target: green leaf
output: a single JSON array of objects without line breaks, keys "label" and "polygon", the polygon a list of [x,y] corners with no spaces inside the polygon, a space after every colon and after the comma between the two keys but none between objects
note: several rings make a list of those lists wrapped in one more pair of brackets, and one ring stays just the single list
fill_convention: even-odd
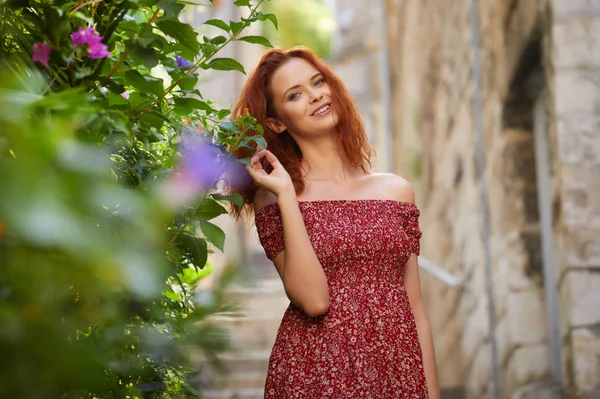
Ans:
[{"label": "green leaf", "polygon": [[197,39],[197,34],[191,26],[173,18],[157,19],[156,24],[161,31],[170,36],[189,49],[195,52],[199,51],[201,46]]},{"label": "green leaf", "polygon": [[117,105],[128,105],[129,103],[130,102],[121,95],[110,92],[108,92],[107,95],[108,101],[110,106]]},{"label": "green leaf", "polygon": [[127,48],[129,55],[135,62],[139,64],[143,64],[146,68],[151,69],[158,65],[159,61],[158,54],[154,49],[145,47],[137,43],[131,43]]},{"label": "green leaf", "polygon": [[228,71],[232,70],[236,70],[241,72],[245,74],[244,67],[237,61],[233,59],[229,58],[215,58],[209,62],[209,67],[216,70]]},{"label": "green leaf", "polygon": [[199,207],[196,213],[196,218],[200,220],[209,220],[214,218],[222,214],[228,213],[226,209],[220,204],[213,199],[209,198],[205,198]]},{"label": "green leaf", "polygon": [[222,119],[226,117],[231,114],[231,110],[227,109],[222,109],[217,112],[218,119]]},{"label": "green leaf", "polygon": [[92,71],[90,67],[84,67],[82,68],[81,68],[75,72],[75,78],[77,79],[81,79],[90,75]]},{"label": "green leaf", "polygon": [[256,135],[252,136],[245,136],[248,137],[249,142],[253,141],[254,142],[258,145],[263,148],[266,148],[267,145],[264,137],[259,135]]},{"label": "green leaf", "polygon": [[201,220],[199,223],[201,231],[205,236],[207,240],[217,247],[220,251],[224,251],[225,234],[221,228],[210,222]]},{"label": "green leaf", "polygon": [[250,0],[236,0],[234,3],[235,6],[240,7],[244,6],[247,7],[251,7]]},{"label": "green leaf", "polygon": [[179,87],[183,90],[193,90],[198,80],[198,76],[193,74],[186,74],[178,83]]},{"label": "green leaf", "polygon": [[158,96],[163,93],[163,83],[162,79],[150,78],[145,77],[141,75],[138,71],[134,70],[128,70],[125,74],[125,79],[128,83],[139,91],[147,93],[151,93]]},{"label": "green leaf", "polygon": [[159,0],[156,4],[157,7],[164,10],[167,17],[177,17],[185,6],[184,4],[180,4],[177,0]]},{"label": "green leaf", "polygon": [[130,127],[131,121],[129,117],[122,112],[117,110],[109,110],[106,115],[112,126],[116,129],[129,134],[131,131]]},{"label": "green leaf", "polygon": [[235,35],[241,31],[244,27],[245,24],[243,22],[237,21],[230,21],[230,25],[231,29],[233,35]]},{"label": "green leaf", "polygon": [[151,111],[147,113],[139,120],[142,122],[152,127],[159,129],[164,125],[165,121],[169,122],[168,121],[162,113],[155,111]]},{"label": "green leaf", "polygon": [[211,107],[203,101],[199,100],[195,98],[185,97],[186,98],[181,98],[173,97],[176,106],[186,107],[188,108],[205,110],[208,113],[212,112],[212,107]]},{"label": "green leaf", "polygon": [[203,238],[197,237],[187,232],[184,232],[179,235],[179,244],[189,251],[192,257],[193,262],[197,267],[202,268],[206,264],[208,253],[207,245],[207,241]]},{"label": "green leaf", "polygon": [[181,300],[180,295],[171,290],[169,290],[162,293],[164,295],[169,299],[170,299],[175,302],[179,302]]},{"label": "green leaf", "polygon": [[216,200],[220,201],[225,200],[229,201],[233,203],[237,206],[241,208],[244,204],[244,200],[242,196],[239,194],[224,195],[220,194],[212,194],[212,197]]},{"label": "green leaf", "polygon": [[278,30],[278,21],[276,15],[271,13],[263,14],[265,13],[259,13],[259,20],[264,22],[264,21],[268,20],[272,22],[273,26]]},{"label": "green leaf", "polygon": [[271,43],[270,43],[268,39],[262,36],[257,36],[251,35],[249,36],[245,36],[238,39],[236,40],[244,41],[250,43],[263,45],[263,46],[271,48],[273,47]]},{"label": "green leaf", "polygon": [[226,42],[227,40],[228,39],[221,35],[219,36],[217,36],[211,39],[210,38],[210,43],[218,46]]},{"label": "green leaf", "polygon": [[224,21],[219,19],[211,19],[206,21],[205,20],[204,24],[214,26],[223,30],[227,32],[230,32],[231,30],[230,26]]}]

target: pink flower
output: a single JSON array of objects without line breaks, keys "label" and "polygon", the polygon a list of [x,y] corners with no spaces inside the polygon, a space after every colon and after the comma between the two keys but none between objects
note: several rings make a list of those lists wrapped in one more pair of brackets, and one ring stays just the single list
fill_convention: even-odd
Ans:
[{"label": "pink flower", "polygon": [[88,57],[94,59],[104,58],[110,56],[111,54],[107,49],[107,45],[100,43],[96,43],[92,45],[88,45]]},{"label": "pink flower", "polygon": [[123,91],[125,92],[121,93],[121,96],[126,99],[129,99],[130,91]]},{"label": "pink flower", "polygon": [[49,67],[48,62],[49,57],[51,52],[51,48],[46,44],[42,42],[36,42],[33,46],[33,58],[32,58],[34,62],[39,62],[47,68]]},{"label": "pink flower", "polygon": [[87,45],[88,49],[88,57],[93,59],[104,58],[110,56],[110,52],[108,52],[106,44],[100,43],[103,37],[97,34],[91,26],[86,28],[79,28],[79,30],[71,35],[71,40],[74,47],[78,47],[83,45]]},{"label": "pink flower", "polygon": [[79,28],[79,30],[71,35],[71,39],[74,47],[77,47],[86,44],[88,44],[90,40],[96,40],[95,38],[96,36],[92,27],[85,28]]}]

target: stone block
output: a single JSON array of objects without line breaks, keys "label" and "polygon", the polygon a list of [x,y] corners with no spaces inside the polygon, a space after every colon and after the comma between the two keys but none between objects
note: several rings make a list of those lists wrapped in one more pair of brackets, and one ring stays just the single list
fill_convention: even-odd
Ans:
[{"label": "stone block", "polygon": [[[574,363],[574,374],[578,391],[578,395],[588,394],[595,390],[600,390],[600,336],[592,331],[592,329],[584,328],[572,330],[571,338],[572,340]],[[596,330],[600,329],[598,326]]]},{"label": "stone block", "polygon": [[595,19],[587,18],[572,18],[559,21],[553,27],[554,51],[553,56],[556,67],[560,68],[564,67],[568,68],[579,67],[600,66],[600,18]]},{"label": "stone block", "polygon": [[469,393],[474,396],[472,397],[482,398],[492,378],[491,369],[492,371],[491,358],[491,352],[490,345],[487,343],[479,346],[474,360],[471,366],[467,380],[467,385]]},{"label": "stone block", "polygon": [[548,347],[545,345],[533,345],[519,348],[514,352],[509,362],[508,371],[508,390],[513,392],[517,388],[526,385],[542,381],[548,378],[549,368],[549,360]]},{"label": "stone block", "polygon": [[[573,115],[568,115],[558,118],[557,123],[557,132],[560,158],[563,163],[591,169],[596,169],[600,168],[600,115],[595,114],[591,113],[580,113]],[[596,101],[596,107],[600,106],[600,69],[598,73],[596,92],[593,99],[588,97],[589,101]]]},{"label": "stone block", "polygon": [[508,299],[508,306],[507,317],[510,343],[518,345],[542,343],[546,338],[546,324],[545,309],[542,294],[537,290],[514,292],[509,294]]},{"label": "stone block", "polygon": [[600,273],[583,270],[571,270],[565,277],[565,282],[568,286],[568,290],[571,294],[570,303],[568,307],[570,313],[569,318],[572,327],[581,327],[600,323]]},{"label": "stone block", "polygon": [[510,397],[512,399],[563,399],[562,388],[550,382],[535,382],[537,383],[528,384],[516,390]]},{"label": "stone block", "polygon": [[582,70],[578,69],[556,69],[555,74],[555,90],[556,112],[559,117],[567,116],[584,115],[594,114],[597,109],[600,109],[600,68]]},{"label": "stone block", "polygon": [[[572,225],[566,227],[566,233],[564,239],[565,250],[567,254],[567,259],[571,267],[581,267],[600,268],[600,228],[596,228],[586,225],[584,220],[581,225]],[[587,220],[589,224],[589,218]]]},{"label": "stone block", "polygon": [[596,0],[552,0],[553,10],[556,19],[571,18],[575,17],[577,18],[587,16],[600,16],[600,3]]},{"label": "stone block", "polygon": [[487,310],[487,302],[486,298],[480,298],[477,303],[476,308],[470,314],[466,315],[466,320],[462,337],[462,345],[464,349],[465,359],[468,364],[475,356],[478,350],[478,349],[489,335],[489,324]]}]

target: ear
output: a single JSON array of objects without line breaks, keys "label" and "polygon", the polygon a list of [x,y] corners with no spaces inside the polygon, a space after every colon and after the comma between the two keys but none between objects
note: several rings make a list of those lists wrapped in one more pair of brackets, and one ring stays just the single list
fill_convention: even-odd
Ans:
[{"label": "ear", "polygon": [[267,117],[267,123],[270,128],[276,133],[279,134],[283,132],[287,129],[287,126],[280,121],[279,119],[271,117]]}]

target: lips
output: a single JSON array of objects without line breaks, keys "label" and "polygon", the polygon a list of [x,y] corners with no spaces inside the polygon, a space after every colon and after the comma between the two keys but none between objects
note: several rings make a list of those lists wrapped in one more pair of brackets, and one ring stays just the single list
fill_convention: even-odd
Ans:
[{"label": "lips", "polygon": [[320,116],[325,114],[329,112],[331,108],[331,104],[332,103],[328,102],[324,104],[323,104],[312,113],[311,116]]}]

